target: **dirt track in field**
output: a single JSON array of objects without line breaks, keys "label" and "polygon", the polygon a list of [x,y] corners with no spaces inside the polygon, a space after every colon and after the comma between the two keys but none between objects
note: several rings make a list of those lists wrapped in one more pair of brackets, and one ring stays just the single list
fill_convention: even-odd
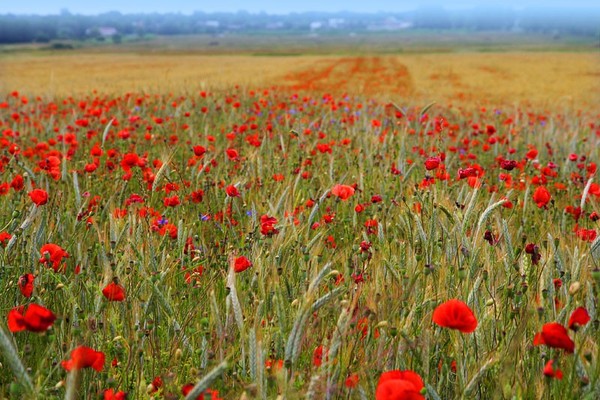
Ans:
[{"label": "dirt track in field", "polygon": [[304,55],[290,56],[215,55],[152,53],[104,53],[80,54],[76,52],[44,53],[0,54],[0,92],[16,90],[37,95],[61,96],[93,92],[123,93],[137,91],[178,93],[199,90],[222,90],[237,85],[248,88],[263,88],[276,87],[302,91],[360,94],[402,102],[418,102],[498,104],[519,104],[543,107],[592,107],[600,105],[600,56],[594,53],[568,52],[428,53],[396,55],[353,56]]}]

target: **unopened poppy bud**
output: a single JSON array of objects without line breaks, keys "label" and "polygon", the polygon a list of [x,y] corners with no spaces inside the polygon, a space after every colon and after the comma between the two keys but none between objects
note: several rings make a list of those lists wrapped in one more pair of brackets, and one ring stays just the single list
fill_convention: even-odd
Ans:
[{"label": "unopened poppy bud", "polygon": [[385,319],[384,321],[380,321],[375,327],[376,328],[381,328],[389,326],[388,325],[388,323]]},{"label": "unopened poppy bud", "polygon": [[56,286],[56,290],[62,289],[65,285],[62,283],[58,283]]},{"label": "unopened poppy bud", "polygon": [[580,291],[581,287],[581,286],[580,282],[576,281],[575,281],[570,285],[569,290],[569,294],[572,296],[576,294]]},{"label": "unopened poppy bud", "polygon": [[146,389],[146,393],[150,394],[156,391],[156,389],[154,385],[152,384],[148,384],[150,385],[147,385]]},{"label": "unopened poppy bud", "polygon": [[341,274],[340,273],[340,272],[336,270],[333,270],[327,275],[332,277],[336,277]]},{"label": "unopened poppy bud", "polygon": [[54,388],[57,389],[58,389],[62,388],[65,384],[64,380],[59,380],[61,381],[57,382]]},{"label": "unopened poppy bud", "polygon": [[177,348],[174,355],[175,355],[175,359],[178,360],[183,356],[183,351],[179,348]]}]

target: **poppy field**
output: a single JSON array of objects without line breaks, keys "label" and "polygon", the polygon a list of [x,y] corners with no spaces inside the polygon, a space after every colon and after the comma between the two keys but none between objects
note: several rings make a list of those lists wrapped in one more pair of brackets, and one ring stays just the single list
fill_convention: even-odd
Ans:
[{"label": "poppy field", "polygon": [[[239,86],[177,94],[161,92],[92,93],[51,97],[12,90],[0,96],[0,237],[1,255],[0,394],[3,398],[86,399],[457,399],[597,399],[600,395],[598,299],[600,280],[600,183],[596,174],[600,157],[600,114],[593,108],[543,110],[521,105],[423,104],[400,95],[410,87],[406,69],[393,63],[386,81],[397,89],[391,102],[375,96],[381,86],[366,86],[358,93],[334,90],[346,83],[337,68],[378,76],[378,60],[350,58],[287,75],[295,84],[258,89]],[[340,83],[327,88],[333,76]]]}]

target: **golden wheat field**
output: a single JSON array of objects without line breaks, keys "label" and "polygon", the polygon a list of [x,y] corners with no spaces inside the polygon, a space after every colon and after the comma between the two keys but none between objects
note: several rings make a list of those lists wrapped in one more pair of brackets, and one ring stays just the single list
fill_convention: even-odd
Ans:
[{"label": "golden wheat field", "polygon": [[588,107],[600,104],[600,55],[590,52],[468,52],[362,56],[308,55],[287,56],[223,55],[207,55],[140,52],[136,53],[59,53],[25,52],[0,56],[0,90],[7,91],[17,88],[21,91],[52,96],[74,95],[93,91],[116,93],[138,91],[168,91],[177,92],[204,89],[221,89],[237,84],[250,88],[277,86],[298,90],[316,90],[360,94],[389,99],[455,103],[476,101],[483,104],[518,104],[541,107]]}]

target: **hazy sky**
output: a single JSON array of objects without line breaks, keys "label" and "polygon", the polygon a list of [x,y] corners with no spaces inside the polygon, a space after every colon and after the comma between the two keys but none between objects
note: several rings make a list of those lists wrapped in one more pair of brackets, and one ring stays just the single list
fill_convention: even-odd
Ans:
[{"label": "hazy sky", "polygon": [[459,0],[450,0],[446,1],[434,0],[421,1],[417,0],[400,1],[388,0],[297,0],[293,1],[255,0],[250,1],[234,0],[201,1],[181,0],[156,1],[144,0],[98,0],[92,1],[70,0],[0,0],[0,14],[12,13],[17,14],[57,14],[62,9],[67,9],[73,13],[82,14],[93,14],[111,11],[118,11],[124,13],[179,12],[188,14],[195,11],[214,12],[222,11],[229,12],[244,10],[255,13],[263,11],[275,14],[294,12],[314,11],[333,12],[342,10],[360,12],[392,11],[403,11],[412,9],[421,4],[427,4],[438,3],[450,8],[468,7],[486,4],[501,4],[507,6],[521,7],[526,6],[560,6],[577,8],[586,7],[592,7],[600,9],[600,0],[515,0],[493,1]]}]

